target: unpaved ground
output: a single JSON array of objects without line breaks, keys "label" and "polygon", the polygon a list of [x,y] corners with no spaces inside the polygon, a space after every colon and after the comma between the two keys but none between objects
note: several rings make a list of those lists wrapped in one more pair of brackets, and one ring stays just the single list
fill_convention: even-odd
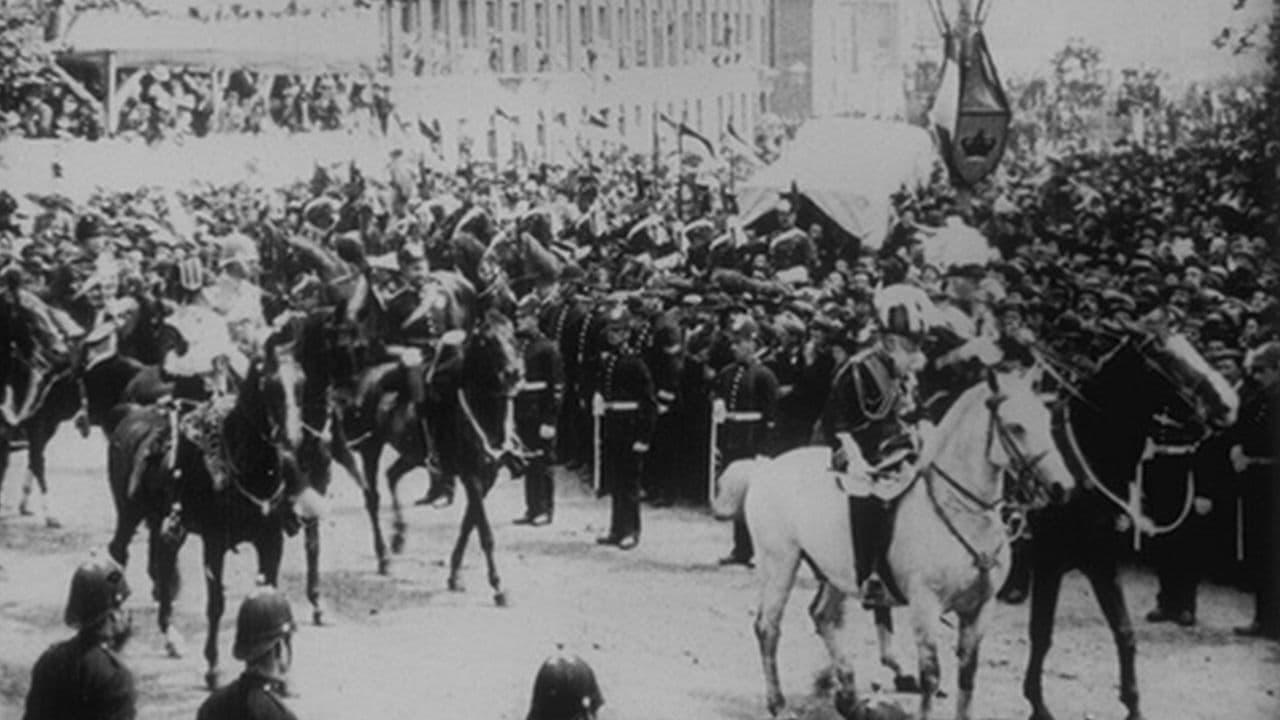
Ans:
[{"label": "unpaved ground", "polygon": [[[755,586],[751,570],[716,568],[715,559],[727,550],[730,531],[696,510],[645,510],[643,543],[630,553],[593,545],[608,515],[607,502],[585,497],[574,482],[562,478],[556,524],[541,529],[511,526],[523,503],[518,482],[496,487],[487,506],[497,526],[500,569],[512,596],[511,608],[494,607],[475,543],[467,562],[467,592],[447,593],[443,565],[462,509],[411,509],[409,545],[388,577],[377,576],[365,514],[351,482],[338,475],[324,532],[324,583],[332,626],[303,628],[296,639],[295,708],[303,718],[523,718],[535,668],[559,644],[591,660],[607,698],[603,719],[764,718],[762,682],[751,624]],[[16,512],[21,473],[10,471],[0,501],[0,718],[20,717],[31,665],[43,647],[68,633],[59,623],[71,571],[87,550],[106,544],[113,518],[103,471],[105,449],[100,436],[84,441],[66,432],[56,440],[50,461],[53,503],[66,527],[54,531]],[[1188,631],[1138,622],[1141,687],[1148,719],[1280,718],[1280,645],[1234,639],[1229,628],[1248,619],[1249,600],[1233,589],[1203,588],[1200,628]],[[198,565],[198,538],[191,538],[181,558],[187,585],[178,603],[178,622],[190,645],[183,660],[165,658],[155,627],[141,533],[128,572],[139,631],[126,656],[139,677],[142,718],[191,718],[202,698],[203,585]],[[1111,640],[1082,577],[1071,576],[1064,587],[1058,632],[1045,677],[1046,692],[1059,718],[1120,718]],[[1026,652],[1026,607],[1000,606],[982,651],[976,716],[1003,720],[1027,716],[1019,689]],[[779,655],[785,692],[804,718],[834,718],[825,699],[813,695],[814,678],[826,659],[804,611],[815,585],[805,577],[789,608]],[[223,623],[224,679],[236,673],[229,651],[236,607],[254,579],[254,553],[246,549],[228,561],[229,609]],[[308,615],[301,586],[302,542],[294,538],[287,546],[282,583],[302,620]],[[859,621],[859,687],[889,680],[876,661],[870,619]],[[1145,572],[1124,577],[1131,610],[1138,616],[1150,607],[1156,587]],[[945,656],[941,717],[949,716],[954,695],[954,661]],[[405,480],[402,496],[418,497],[426,480],[418,473]],[[903,658],[915,663],[907,634],[898,642]]]}]

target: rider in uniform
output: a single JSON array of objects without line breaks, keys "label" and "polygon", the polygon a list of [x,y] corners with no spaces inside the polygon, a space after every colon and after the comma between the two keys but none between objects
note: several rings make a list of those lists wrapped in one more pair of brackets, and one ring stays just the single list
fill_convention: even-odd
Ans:
[{"label": "rider in uniform", "polygon": [[899,484],[910,480],[919,444],[909,418],[915,414],[914,375],[925,363],[920,345],[925,333],[929,302],[922,290],[899,284],[883,291],[879,308],[879,334],[871,346],[853,355],[838,369],[820,422],[822,438],[833,448],[833,468],[844,474],[849,503],[857,575],[865,607],[885,607],[893,603],[880,575],[891,532],[888,507],[879,495],[892,480]]},{"label": "rider in uniform", "polygon": [[80,565],[74,573],[64,617],[67,624],[78,630],[76,637],[52,646],[43,653],[33,669],[31,686],[27,696],[24,720],[132,720],[136,715],[136,691],[132,674],[118,654],[131,634],[131,617],[122,607],[130,592],[121,567],[108,558],[94,558]]},{"label": "rider in uniform", "polygon": [[525,470],[525,513],[515,524],[544,525],[551,523],[554,509],[554,485],[551,467],[555,452],[556,426],[565,386],[564,367],[558,347],[540,331],[538,320],[541,303],[535,294],[528,294],[519,302],[516,315],[516,333],[522,349],[524,379],[515,403],[516,430],[521,441],[534,455],[530,457]]},{"label": "rider in uniform", "polygon": [[453,468],[444,466],[454,453],[439,451],[452,442],[453,434],[448,423],[430,423],[427,418],[452,417],[447,406],[452,400],[446,397],[431,398],[428,386],[434,369],[438,369],[438,354],[446,349],[441,345],[445,334],[433,307],[429,305],[428,287],[432,280],[429,266],[421,245],[407,242],[397,254],[401,284],[399,290],[386,300],[386,319],[385,336],[387,353],[396,357],[404,368],[409,397],[422,424],[424,447],[428,449],[432,483],[421,503],[430,504],[443,498],[451,500]]},{"label": "rider in uniform", "polygon": [[[725,467],[734,461],[772,454],[779,393],[777,376],[757,358],[759,327],[750,315],[744,313],[731,316],[727,330],[735,360],[717,375],[714,385],[714,402],[723,403],[726,421],[718,430],[720,456]],[[755,553],[745,520],[739,517],[734,519],[734,539],[732,551],[719,562],[724,565],[735,564],[749,565]]]},{"label": "rider in uniform", "polygon": [[647,367],[626,345],[631,316],[624,304],[618,303],[606,310],[602,319],[605,347],[598,362],[594,387],[602,406],[600,456],[596,461],[601,463],[602,485],[611,488],[612,506],[609,534],[596,539],[599,544],[631,549],[638,544],[640,531],[639,481],[655,427],[657,403],[653,380]]},{"label": "rider in uniform", "polygon": [[254,591],[243,602],[238,614],[233,656],[245,662],[245,671],[234,682],[216,691],[205,700],[197,714],[197,720],[293,720],[297,717],[282,701],[287,694],[286,682],[293,658],[291,637],[295,627],[291,609],[287,599],[274,588],[266,587]]}]

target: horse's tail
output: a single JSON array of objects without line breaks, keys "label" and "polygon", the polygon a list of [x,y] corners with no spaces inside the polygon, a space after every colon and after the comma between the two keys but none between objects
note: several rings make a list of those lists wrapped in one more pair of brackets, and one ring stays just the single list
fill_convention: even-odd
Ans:
[{"label": "horse's tail", "polygon": [[136,494],[142,486],[145,472],[155,456],[164,449],[166,442],[177,442],[177,438],[168,438],[168,420],[164,413],[135,404],[122,404],[112,409],[110,420],[114,420],[108,451],[108,475],[113,494],[119,504],[126,502]]},{"label": "horse's tail", "polygon": [[730,520],[743,517],[746,496],[752,481],[761,471],[765,462],[758,459],[746,459],[732,462],[723,472],[717,482],[717,489],[711,505],[713,516],[719,520]]}]

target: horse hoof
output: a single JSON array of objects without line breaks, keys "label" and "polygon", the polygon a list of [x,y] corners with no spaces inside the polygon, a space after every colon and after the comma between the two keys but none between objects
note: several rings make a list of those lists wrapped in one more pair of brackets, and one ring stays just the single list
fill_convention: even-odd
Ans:
[{"label": "horse hoof", "polygon": [[494,594],[494,602],[497,607],[509,607],[509,597],[505,591],[499,591]]},{"label": "horse hoof", "polygon": [[771,716],[777,717],[781,711],[785,708],[786,703],[784,698],[782,695],[778,695],[767,700],[767,708]]},{"label": "horse hoof", "polygon": [[58,529],[62,528],[62,523],[55,517],[51,516],[47,516],[45,520],[45,524],[47,528],[52,529]]},{"label": "horse hoof", "polygon": [[312,624],[317,627],[325,626],[325,609],[318,603],[312,606]]},{"label": "horse hoof", "polygon": [[403,552],[405,544],[405,537],[401,534],[398,533],[393,535],[391,542],[391,549],[394,554],[400,554]]},{"label": "horse hoof", "polygon": [[1033,710],[1028,720],[1055,720],[1053,714],[1046,708],[1041,707]]},{"label": "horse hoof", "polygon": [[23,516],[30,516],[34,515],[34,512],[26,502],[23,502],[19,507],[19,514]]},{"label": "horse hoof", "polygon": [[211,669],[206,672],[204,677],[206,686],[207,689],[211,691],[218,689],[220,682],[220,672],[216,669]]},{"label": "horse hoof", "polygon": [[185,644],[182,637],[171,630],[165,633],[165,643],[164,645],[167,656],[172,659],[181,659],[185,653]]},{"label": "horse hoof", "polygon": [[464,592],[465,588],[464,583],[458,578],[454,577],[450,577],[447,583],[448,590],[452,592]]},{"label": "horse hoof", "polygon": [[899,675],[894,678],[894,687],[896,692],[903,693],[920,693],[920,686],[918,680],[914,675]]},{"label": "horse hoof", "polygon": [[386,558],[382,558],[378,560],[378,567],[377,572],[379,575],[386,576],[390,574],[390,561]]}]

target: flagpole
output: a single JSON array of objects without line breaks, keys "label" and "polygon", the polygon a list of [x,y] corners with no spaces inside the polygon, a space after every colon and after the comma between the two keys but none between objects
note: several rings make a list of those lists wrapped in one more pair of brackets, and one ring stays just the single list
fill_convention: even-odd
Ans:
[{"label": "flagpole", "polygon": [[681,125],[677,130],[677,172],[678,172],[676,189],[677,197],[676,205],[677,213],[677,220],[685,222],[685,204],[684,200],[685,176],[683,169],[684,157],[684,130],[687,126],[688,112],[686,108],[682,114]]}]

